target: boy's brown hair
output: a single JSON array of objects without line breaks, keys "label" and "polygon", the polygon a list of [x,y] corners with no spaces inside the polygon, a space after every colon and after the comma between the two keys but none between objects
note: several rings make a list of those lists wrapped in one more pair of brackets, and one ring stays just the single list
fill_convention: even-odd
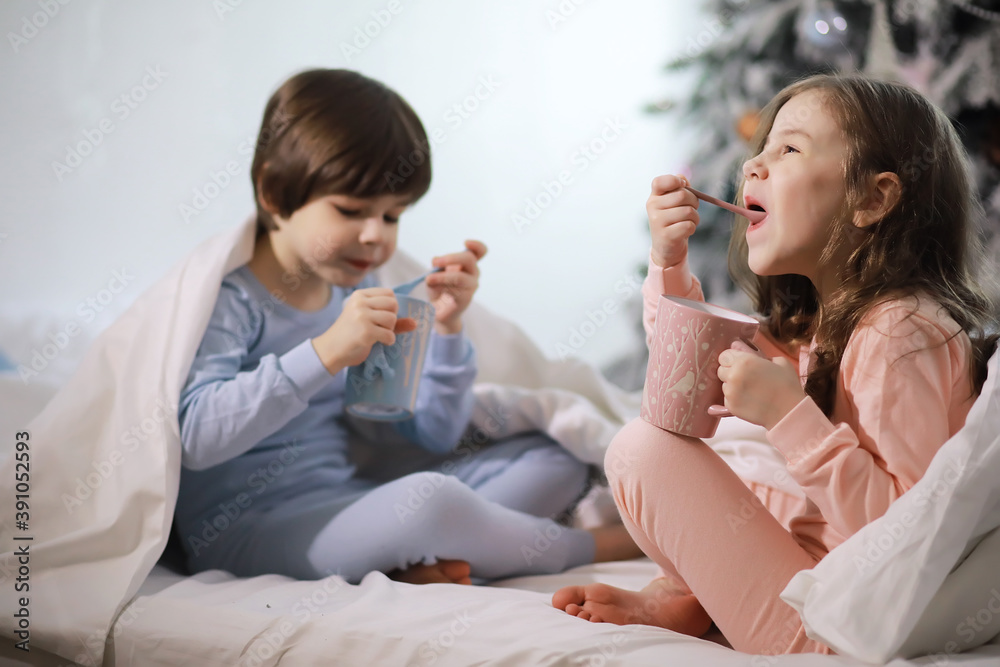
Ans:
[{"label": "boy's brown hair", "polygon": [[425,131],[415,112],[398,94],[381,83],[350,70],[316,69],[302,72],[290,78],[272,95],[265,108],[251,169],[257,212],[257,235],[277,228],[268,207],[284,219],[317,197],[335,193],[367,198],[390,194],[407,196],[412,203],[427,193],[431,180],[429,145]]}]

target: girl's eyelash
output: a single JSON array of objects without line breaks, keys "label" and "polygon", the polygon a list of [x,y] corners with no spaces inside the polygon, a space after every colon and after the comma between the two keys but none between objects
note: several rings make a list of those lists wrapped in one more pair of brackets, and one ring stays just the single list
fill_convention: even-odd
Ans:
[{"label": "girl's eyelash", "polygon": [[[797,153],[800,152],[797,148],[789,145],[783,145],[780,150],[780,155],[790,151],[793,151]],[[758,155],[762,154],[770,150],[766,146]]]},{"label": "girl's eyelash", "polygon": [[387,216],[383,216],[383,219],[388,223],[395,224],[393,223],[398,223],[399,219],[399,217],[394,217],[386,215]]}]

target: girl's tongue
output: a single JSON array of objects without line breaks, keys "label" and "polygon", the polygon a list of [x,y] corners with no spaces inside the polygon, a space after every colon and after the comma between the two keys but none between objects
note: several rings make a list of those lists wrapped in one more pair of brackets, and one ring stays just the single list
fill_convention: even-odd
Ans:
[{"label": "girl's tongue", "polygon": [[759,206],[755,205],[749,210],[756,215],[748,216],[750,223],[748,231],[757,229],[763,225],[770,215]]}]

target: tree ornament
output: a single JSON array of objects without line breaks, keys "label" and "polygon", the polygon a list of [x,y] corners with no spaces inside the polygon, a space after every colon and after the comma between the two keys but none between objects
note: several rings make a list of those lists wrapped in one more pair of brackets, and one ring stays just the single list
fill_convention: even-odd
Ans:
[{"label": "tree ornament", "polygon": [[736,121],[736,130],[738,134],[744,141],[749,142],[756,131],[760,120],[760,111],[755,109],[746,112]]},{"label": "tree ornament", "polygon": [[846,19],[830,0],[809,0],[800,13],[797,28],[800,37],[812,45],[824,50],[842,47],[848,35],[849,27]]}]

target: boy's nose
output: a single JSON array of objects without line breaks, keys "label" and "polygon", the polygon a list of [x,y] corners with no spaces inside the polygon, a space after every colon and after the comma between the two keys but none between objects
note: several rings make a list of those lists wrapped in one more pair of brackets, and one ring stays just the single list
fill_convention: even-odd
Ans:
[{"label": "boy's nose", "polygon": [[372,217],[365,220],[363,228],[360,237],[361,243],[369,243],[373,244],[380,243],[384,240],[386,223],[380,217]]}]

